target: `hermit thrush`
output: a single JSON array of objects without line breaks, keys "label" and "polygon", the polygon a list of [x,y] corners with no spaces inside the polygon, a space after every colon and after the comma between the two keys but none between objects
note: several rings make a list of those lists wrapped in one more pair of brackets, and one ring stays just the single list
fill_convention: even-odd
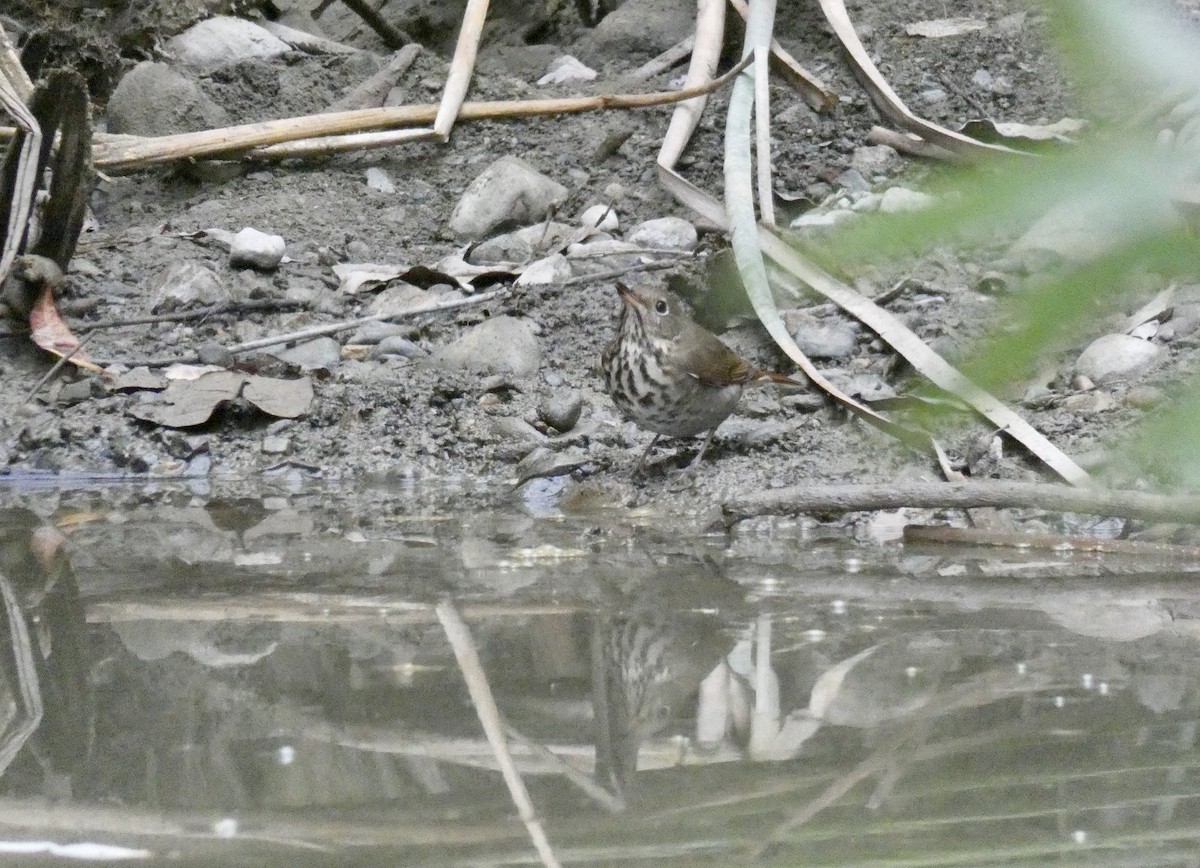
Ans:
[{"label": "hermit thrush", "polygon": [[664,434],[681,439],[707,432],[703,444],[688,469],[694,468],[702,458],[717,426],[734,410],[746,383],[767,380],[799,386],[803,384],[784,375],[758,369],[729,349],[717,337],[690,319],[678,302],[661,289],[646,287],[632,289],[618,282],[617,291],[622,303],[617,333],[602,353],[602,367],[607,389],[622,415],[656,434],[639,460],[634,472],[638,473],[659,437]]}]

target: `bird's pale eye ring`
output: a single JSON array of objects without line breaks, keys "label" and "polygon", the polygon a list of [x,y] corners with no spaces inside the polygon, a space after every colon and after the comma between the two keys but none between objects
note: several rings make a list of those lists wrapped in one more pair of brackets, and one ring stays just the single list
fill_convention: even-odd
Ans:
[{"label": "bird's pale eye ring", "polygon": [[655,311],[660,315],[665,315],[668,311],[668,305],[666,301],[661,299],[655,302]]}]

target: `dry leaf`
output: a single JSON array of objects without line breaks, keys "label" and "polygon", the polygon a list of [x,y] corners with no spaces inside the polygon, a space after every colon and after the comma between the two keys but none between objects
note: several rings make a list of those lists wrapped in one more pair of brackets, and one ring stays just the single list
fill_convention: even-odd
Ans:
[{"label": "dry leaf", "polygon": [[258,376],[250,376],[247,380],[242,396],[249,402],[264,412],[277,417],[286,418],[296,418],[307,412],[313,399],[312,380],[307,377],[288,380]]},{"label": "dry leaf", "polygon": [[168,427],[189,427],[202,424],[208,420],[219,404],[236,398],[246,378],[244,375],[226,371],[208,372],[196,380],[175,380],[160,394],[158,400],[134,405],[127,410],[133,417]]},{"label": "dry leaf", "polygon": [[103,369],[88,359],[85,353],[78,351],[80,343],[60,316],[55,306],[51,286],[45,286],[29,317],[32,341],[39,347],[60,357],[70,356],[69,362],[83,369],[98,373],[102,373]]}]

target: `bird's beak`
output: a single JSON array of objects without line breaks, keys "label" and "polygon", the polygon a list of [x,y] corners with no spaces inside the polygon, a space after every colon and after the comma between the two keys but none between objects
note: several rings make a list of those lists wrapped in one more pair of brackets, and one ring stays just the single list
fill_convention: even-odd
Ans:
[{"label": "bird's beak", "polygon": [[625,305],[639,309],[645,309],[645,304],[635,294],[631,289],[622,283],[617,282],[616,286],[617,292],[620,299]]}]

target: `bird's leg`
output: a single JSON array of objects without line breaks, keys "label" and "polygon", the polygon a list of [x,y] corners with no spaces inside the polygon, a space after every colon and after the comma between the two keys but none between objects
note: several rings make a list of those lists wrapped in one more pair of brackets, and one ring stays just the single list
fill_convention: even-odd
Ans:
[{"label": "bird's leg", "polygon": [[701,461],[715,433],[716,427],[713,427],[708,431],[698,452],[684,470],[690,472],[695,470]]},{"label": "bird's leg", "polygon": [[632,478],[636,479],[640,474],[649,455],[653,448],[660,438],[662,434],[656,434],[641,455],[632,473]]}]

